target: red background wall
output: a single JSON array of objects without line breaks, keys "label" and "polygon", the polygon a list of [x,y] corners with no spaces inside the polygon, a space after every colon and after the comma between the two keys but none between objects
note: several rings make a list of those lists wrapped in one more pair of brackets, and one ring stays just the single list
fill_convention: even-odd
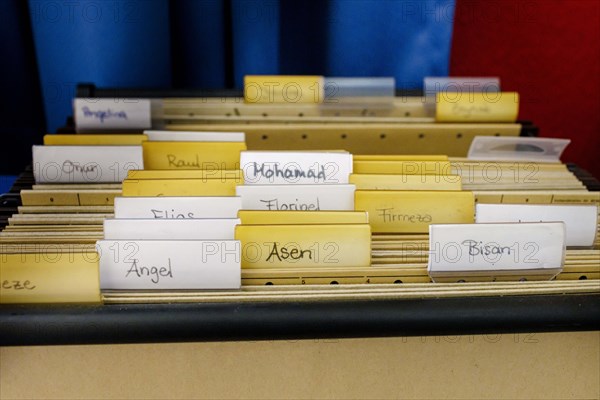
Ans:
[{"label": "red background wall", "polygon": [[531,120],[540,128],[540,137],[569,137],[572,141],[561,160],[575,163],[600,177],[600,1],[521,0],[481,1],[457,0],[450,65],[450,76],[500,76],[503,91],[519,91],[521,100],[519,118]]}]

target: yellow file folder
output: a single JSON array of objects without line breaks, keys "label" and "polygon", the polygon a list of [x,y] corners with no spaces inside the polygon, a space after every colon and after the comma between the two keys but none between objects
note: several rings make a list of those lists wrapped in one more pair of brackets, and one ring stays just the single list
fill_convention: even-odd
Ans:
[{"label": "yellow file folder", "polygon": [[447,155],[353,155],[353,160],[356,161],[448,161],[449,159]]},{"label": "yellow file folder", "polygon": [[389,174],[412,175],[452,175],[451,165],[449,161],[418,161],[353,161],[353,173],[358,174]]},{"label": "yellow file folder", "polygon": [[436,120],[439,122],[515,122],[518,116],[519,104],[519,95],[515,92],[497,92],[493,93],[479,92],[466,92],[442,92],[437,94],[436,99]]},{"label": "yellow file folder", "polygon": [[246,210],[241,210],[237,213],[242,225],[274,225],[279,224],[283,225],[306,224],[365,224],[369,223],[367,213],[358,211],[268,211]]},{"label": "yellow file folder", "polygon": [[43,137],[44,145],[141,145],[142,142],[147,140],[147,136],[143,134],[48,134]]},{"label": "yellow file folder", "polygon": [[458,175],[405,175],[383,174],[351,174],[349,178],[349,183],[356,185],[357,190],[462,190],[461,177]]},{"label": "yellow file folder", "polygon": [[235,239],[241,241],[241,262],[242,268],[279,268],[286,267],[290,268],[313,267],[340,267],[345,268],[370,266],[371,248],[371,231],[368,224],[342,224],[336,225],[328,224],[320,225],[237,225],[235,231]]},{"label": "yellow file folder", "polygon": [[427,233],[430,224],[463,223],[474,223],[474,196],[472,192],[464,191],[391,191],[357,190],[355,194],[355,209],[368,212],[372,230],[376,233]]},{"label": "yellow file folder", "polygon": [[198,179],[202,180],[215,179],[229,179],[236,180],[239,184],[243,184],[244,182],[243,174],[241,170],[232,170],[208,169],[206,170],[129,170],[128,172],[127,179],[140,180],[167,179]]},{"label": "yellow file folder", "polygon": [[298,76],[246,75],[244,78],[244,99],[246,103],[260,103],[264,104],[281,103],[297,104],[308,103],[319,103],[323,102],[324,96],[324,78],[321,76]]},{"label": "yellow file folder", "polygon": [[184,169],[208,170],[223,169],[228,170],[240,168],[240,152],[246,150],[246,143],[238,142],[159,142],[147,141],[142,143],[144,165],[144,169],[175,169],[186,170]]},{"label": "yellow file folder", "polygon": [[145,179],[139,180],[135,179],[127,179],[123,181],[122,194],[125,197],[141,197],[164,196],[235,196],[236,192],[236,186],[239,182],[234,179],[210,179],[206,180],[196,179]]},{"label": "yellow file folder", "polygon": [[69,250],[53,252],[51,251],[55,246],[48,245],[48,251],[41,250],[35,253],[0,254],[0,303],[100,303],[98,256],[96,252]]}]

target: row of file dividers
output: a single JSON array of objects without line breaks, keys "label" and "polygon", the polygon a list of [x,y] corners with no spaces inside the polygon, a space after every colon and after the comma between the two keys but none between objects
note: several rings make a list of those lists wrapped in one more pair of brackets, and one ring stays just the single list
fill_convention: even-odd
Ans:
[{"label": "row of file dividers", "polygon": [[[120,192],[120,184],[71,184],[48,185],[33,185],[32,190],[25,190],[22,197],[23,205],[19,207],[19,213],[8,219],[9,224],[0,236],[4,253],[34,251],[63,248],[93,252],[95,241],[102,238],[102,221],[111,215],[112,201]],[[428,236],[424,234],[373,234],[372,239],[372,267],[360,269],[311,269],[279,270],[271,268],[267,270],[251,269],[242,271],[243,286],[268,285],[312,285],[335,284],[354,285],[347,290],[356,290],[354,284],[397,284],[388,290],[398,290],[398,284],[402,284],[402,290],[410,292],[418,288],[410,286],[430,282],[426,269],[428,250]],[[504,200],[511,203],[597,203],[597,193],[590,192],[562,166],[553,166],[562,173],[557,175],[559,182],[568,184],[569,190],[560,190],[561,184],[544,186],[544,190],[514,191],[484,191],[475,192],[476,199],[482,202]],[[589,284],[575,283],[556,286],[531,283],[536,290],[543,292],[550,286],[555,289],[578,292],[596,288],[600,274],[599,265],[598,235],[593,249],[567,249],[565,268],[557,280],[589,280]],[[175,301],[179,292],[149,294],[145,291],[129,295],[123,292],[105,291],[103,295],[104,302]],[[181,292],[181,302],[206,298],[203,293]],[[79,203],[89,201],[92,205],[30,205],[35,204],[72,204],[71,196],[75,192]],[[483,293],[496,293],[493,285],[481,283],[477,287],[488,288]],[[514,285],[514,293],[523,293],[521,284],[507,282],[506,285]],[[430,296],[438,296],[437,286],[429,286],[430,290]],[[418,295],[427,296],[426,286],[419,286]],[[239,297],[235,292],[224,292],[223,296]],[[451,284],[461,294],[471,293]],[[500,279],[513,280],[520,277],[506,276]],[[373,289],[379,290],[384,287],[379,285]],[[38,194],[42,200],[36,200]]]}]

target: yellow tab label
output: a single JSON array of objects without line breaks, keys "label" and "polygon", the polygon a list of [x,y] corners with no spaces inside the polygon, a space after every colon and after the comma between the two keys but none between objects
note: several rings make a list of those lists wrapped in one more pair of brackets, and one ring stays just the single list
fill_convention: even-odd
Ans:
[{"label": "yellow tab label", "polygon": [[355,209],[367,211],[373,232],[380,233],[388,232],[403,233],[427,233],[430,224],[465,223],[474,223],[474,197],[472,192],[462,191],[382,191],[356,190],[355,195]]},{"label": "yellow tab label", "polygon": [[147,141],[147,136],[143,134],[48,134],[43,137],[44,145],[141,145],[143,141]]},{"label": "yellow tab label", "polygon": [[135,179],[143,180],[154,179],[198,179],[202,180],[217,179],[227,179],[236,180],[239,184],[243,184],[244,180],[242,170],[233,170],[207,169],[205,170],[129,170],[128,172],[127,179]]},{"label": "yellow tab label", "polygon": [[482,92],[478,93],[474,92],[441,92],[436,95],[436,120],[442,122],[513,122],[517,119],[519,107],[519,95],[515,92],[502,92],[490,93]]},{"label": "yellow tab label", "polygon": [[457,175],[405,175],[383,174],[351,174],[348,182],[356,185],[357,190],[462,190],[461,177]]},{"label": "yellow tab label", "polygon": [[244,77],[244,99],[246,103],[260,103],[264,104],[279,103],[286,103],[290,104],[303,103],[322,103],[324,96],[324,78],[321,76],[299,76],[255,75],[248,75]]},{"label": "yellow tab label", "polygon": [[370,266],[371,246],[371,231],[368,224],[357,224],[355,225],[237,225],[235,232],[235,238],[241,241],[242,249],[241,268],[277,268],[288,267],[292,268],[309,267],[341,267],[345,268]]},{"label": "yellow tab label", "polygon": [[280,224],[284,225],[289,224],[354,224],[369,223],[367,213],[354,211],[269,211],[239,210],[238,217],[243,225],[269,225]]},{"label": "yellow tab label", "polygon": [[99,271],[97,253],[73,250],[55,253],[44,251],[40,253],[22,254],[0,254],[0,303],[100,303]]},{"label": "yellow tab label", "polygon": [[452,175],[451,165],[449,161],[353,161],[353,172],[356,174],[387,174],[410,175]]},{"label": "yellow tab label", "polygon": [[196,179],[171,179],[139,180],[127,179],[123,182],[122,195],[125,197],[141,197],[164,196],[176,197],[177,196],[235,196],[238,182],[234,179],[210,179],[206,180]]},{"label": "yellow tab label", "polygon": [[246,143],[236,142],[147,142],[142,143],[143,153],[144,168],[150,170],[170,169],[183,170],[217,170],[219,169],[230,170],[240,169],[240,152],[246,150]]}]

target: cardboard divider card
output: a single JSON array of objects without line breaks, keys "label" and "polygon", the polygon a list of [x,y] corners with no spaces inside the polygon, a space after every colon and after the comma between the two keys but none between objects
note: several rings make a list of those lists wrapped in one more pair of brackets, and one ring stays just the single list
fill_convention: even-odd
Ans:
[{"label": "cardboard divider card", "polygon": [[244,183],[243,175],[241,170],[205,169],[207,170],[130,170],[127,175],[127,179],[137,180],[170,179],[198,179],[204,181],[212,179],[235,180],[239,185]]},{"label": "cardboard divider card", "polygon": [[533,205],[489,204],[477,204],[476,209],[476,223],[526,222],[564,222],[566,227],[566,246],[593,246],[598,228],[598,206],[594,205]]},{"label": "cardboard divider card", "polygon": [[182,196],[236,196],[236,186],[239,182],[234,179],[209,179],[205,180],[199,179],[151,179],[141,180],[125,179],[122,185],[122,195],[125,197],[132,197],[139,196],[143,197],[160,196],[169,196],[173,197]]},{"label": "cardboard divider card", "polygon": [[368,216],[366,212],[356,211],[265,211],[241,210],[237,213],[243,225],[262,225],[285,224],[353,224],[368,223]]},{"label": "cardboard divider card", "polygon": [[468,153],[468,160],[507,161],[539,162],[560,163],[560,157],[570,142],[570,139],[543,138],[533,137],[506,137],[484,136],[476,136],[471,143]]},{"label": "cardboard divider card", "polygon": [[[10,254],[4,253],[7,246],[3,244],[0,248],[0,303],[101,303],[98,266],[98,256],[93,250],[89,251],[70,249],[60,249],[58,245],[45,245],[36,244],[37,248],[43,250],[36,252],[25,252],[21,249],[18,253]],[[17,245],[22,249],[23,243]]]},{"label": "cardboard divider card", "polygon": [[357,190],[355,196],[355,209],[367,211],[373,232],[378,233],[427,233],[430,224],[449,223],[473,223],[475,210],[473,193],[464,191],[391,191]]},{"label": "cardboard divider card", "polygon": [[43,137],[44,145],[125,145],[140,145],[143,141],[147,140],[147,136],[142,134],[75,134],[48,134]]},{"label": "cardboard divider card", "polygon": [[350,153],[340,151],[336,152],[316,151],[311,152],[275,151],[245,151],[241,153],[240,163],[244,176],[246,185],[283,184],[347,184],[349,175],[352,171],[352,157]]},{"label": "cardboard divider card", "polygon": [[245,134],[242,132],[203,132],[181,131],[171,131],[147,130],[144,133],[150,141],[163,141],[206,142],[245,142]]},{"label": "cardboard divider card", "polygon": [[550,223],[507,223],[431,225],[429,232],[430,248],[428,271],[433,280],[473,276],[489,276],[522,274],[526,276],[541,275],[550,279],[561,271],[565,261],[565,225],[562,221]]},{"label": "cardboard divider card", "polygon": [[41,146],[33,145],[33,170],[36,183],[95,183],[120,182],[126,177],[129,170],[144,168],[141,146]]},{"label": "cardboard divider card", "polygon": [[151,103],[149,99],[103,99],[95,98],[91,99],[83,98],[76,98],[73,103],[76,128],[78,132],[104,130],[125,130],[146,129],[151,127]]},{"label": "cardboard divider card", "polygon": [[283,103],[321,103],[325,97],[324,76],[314,76],[256,75],[246,75],[244,78],[244,97],[245,103],[260,103],[264,104]]},{"label": "cardboard divider card", "polygon": [[346,184],[348,185],[238,185],[236,189],[236,194],[242,198],[242,209],[249,210],[282,211],[307,211],[354,210],[354,199],[355,185]]},{"label": "cardboard divider card", "polygon": [[353,161],[448,161],[448,155],[387,155],[383,154],[365,155],[359,155],[353,154]]},{"label": "cardboard divider card", "polygon": [[207,218],[237,218],[238,212],[242,207],[242,202],[241,197],[231,196],[225,197],[116,197],[114,200],[114,214],[115,218],[164,219],[184,219]]},{"label": "cardboard divider card", "polygon": [[240,219],[229,218],[211,219],[106,219],[103,224],[104,236],[104,240],[233,240],[235,226],[240,223]]},{"label": "cardboard divider card", "polygon": [[240,152],[247,149],[245,143],[241,142],[181,142],[177,141],[161,142],[146,141],[142,144],[145,169],[202,169],[214,170],[219,169],[232,170],[240,168]]},{"label": "cardboard divider card", "polygon": [[452,169],[449,161],[407,161],[385,160],[379,161],[355,161],[353,165],[353,174],[386,174],[409,175],[452,175]]},{"label": "cardboard divider card", "polygon": [[316,224],[314,225],[237,225],[235,233],[236,239],[241,241],[242,268],[320,267],[342,267],[346,268],[370,266],[371,248],[371,231],[368,224],[354,224],[334,225]]},{"label": "cardboard divider card", "polygon": [[171,289],[239,289],[241,285],[240,254],[240,242],[235,240],[208,240],[204,241],[192,240],[179,241],[175,240],[164,241],[158,240],[102,240],[97,242],[97,249],[100,255],[100,286],[102,290]]},{"label": "cardboard divider card", "polygon": [[436,121],[441,122],[515,122],[517,118],[519,109],[519,95],[515,92],[497,92],[493,93],[479,92],[464,93],[460,92],[439,92],[436,96]]},{"label": "cardboard divider card", "polygon": [[457,175],[407,175],[385,174],[351,174],[349,179],[350,183],[355,184],[358,190],[461,190],[462,186],[461,176]]}]

